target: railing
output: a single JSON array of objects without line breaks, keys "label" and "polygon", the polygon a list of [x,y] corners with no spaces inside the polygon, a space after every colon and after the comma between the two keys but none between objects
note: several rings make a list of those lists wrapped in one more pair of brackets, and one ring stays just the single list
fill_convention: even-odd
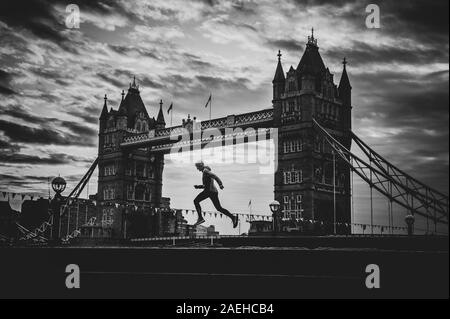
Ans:
[{"label": "railing", "polygon": [[[168,143],[153,146],[152,149],[154,151],[161,151],[166,150],[171,148],[178,149],[181,147],[184,147],[196,145],[202,145],[208,143],[219,143],[222,145],[223,141],[225,141],[238,138],[239,137],[243,138],[247,137],[248,138],[252,137],[257,136],[262,133],[255,131],[248,132],[244,131],[240,131],[238,132],[234,132],[230,134],[226,134],[217,136],[217,134],[212,140],[209,136],[196,139],[182,140],[178,142]],[[264,129],[264,134],[270,134],[272,129],[269,128]]]}]

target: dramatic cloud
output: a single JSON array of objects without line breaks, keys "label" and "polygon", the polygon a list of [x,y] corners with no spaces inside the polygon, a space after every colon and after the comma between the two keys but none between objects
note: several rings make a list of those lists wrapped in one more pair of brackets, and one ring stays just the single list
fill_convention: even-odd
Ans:
[{"label": "dramatic cloud", "polygon": [[10,83],[12,79],[12,75],[5,71],[0,69],[0,94],[7,95],[12,95],[17,93],[12,89],[10,87]]},{"label": "dramatic cloud", "polygon": [[[0,130],[5,136],[9,137],[11,141],[32,144],[43,144],[70,145],[91,146],[95,145],[94,138],[97,130],[76,122],[60,120],[60,119],[35,116],[27,112],[19,107],[12,109],[0,110],[0,114],[25,121],[24,125],[9,121],[0,120]],[[68,130],[71,132],[63,132],[62,129]],[[52,128],[53,127],[58,127],[58,129]],[[37,125],[37,127],[32,126]]]},{"label": "dramatic cloud", "polygon": [[[0,156],[0,162],[6,163],[23,164],[32,164],[36,165],[40,164],[53,165],[63,164],[67,164],[71,163],[75,161],[84,161],[80,157],[70,156],[66,154],[52,154],[48,157],[42,157],[30,155],[21,154],[13,153],[2,153]],[[27,177],[23,177],[24,183],[26,183]]]}]

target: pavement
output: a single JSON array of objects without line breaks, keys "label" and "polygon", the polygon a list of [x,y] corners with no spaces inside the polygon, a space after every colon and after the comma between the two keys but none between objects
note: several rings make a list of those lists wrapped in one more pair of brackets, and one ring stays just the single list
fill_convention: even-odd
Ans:
[{"label": "pavement", "polygon": [[[32,248],[28,247],[0,248],[0,298],[175,298],[240,299],[355,298],[449,298],[449,261],[448,250],[396,250],[365,248],[342,248],[324,247],[312,249],[303,247],[163,247],[110,247],[48,247]],[[76,264],[80,270],[80,289],[67,289],[65,282],[68,275],[65,271],[68,264]],[[366,266],[376,264],[380,270],[380,289],[370,289],[366,288]]]}]

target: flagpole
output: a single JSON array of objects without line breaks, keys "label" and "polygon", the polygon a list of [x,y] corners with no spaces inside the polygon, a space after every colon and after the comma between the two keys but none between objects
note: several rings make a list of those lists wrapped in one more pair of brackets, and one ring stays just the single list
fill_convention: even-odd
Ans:
[{"label": "flagpole", "polygon": [[173,113],[173,103],[172,105],[172,109],[170,110],[171,112],[171,121],[170,124],[171,122],[170,126],[172,127]]},{"label": "flagpole", "polygon": [[333,150],[333,206],[334,230],[334,235],[336,235],[336,162],[335,153]]},{"label": "flagpole", "polygon": [[249,201],[248,205],[249,211],[249,213],[248,220],[252,221],[251,220],[251,201]]},{"label": "flagpole", "polygon": [[212,102],[212,94],[210,91],[210,106],[209,119],[211,122],[211,116]]}]

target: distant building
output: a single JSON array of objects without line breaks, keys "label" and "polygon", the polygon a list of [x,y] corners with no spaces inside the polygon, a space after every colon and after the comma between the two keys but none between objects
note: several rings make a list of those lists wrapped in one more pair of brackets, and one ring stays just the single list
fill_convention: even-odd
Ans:
[{"label": "distant building", "polygon": [[178,236],[183,236],[185,235],[188,223],[184,217],[183,218],[182,211],[180,210],[176,210],[176,220],[175,235]]},{"label": "distant building", "polygon": [[[296,219],[292,218],[290,219],[281,219],[278,221],[277,234],[280,235],[326,235],[334,232],[333,225],[334,224],[329,222],[315,221],[304,219]],[[262,236],[270,234],[273,234],[273,221],[250,221],[250,228],[248,234],[250,236]],[[352,226],[348,223],[339,223],[336,228],[337,234],[342,235],[349,234]]]},{"label": "distant building", "polygon": [[105,227],[101,225],[91,225],[85,224],[87,225],[82,225],[80,228],[80,233],[79,238],[83,239],[94,238],[98,239],[101,238],[112,238],[112,228],[110,227]]},{"label": "distant building", "polygon": [[213,225],[209,225],[211,226],[207,227],[207,236],[218,236],[219,234],[219,232],[215,230],[215,226]]},{"label": "distant building", "polygon": [[76,229],[84,228],[79,236],[98,237],[104,238],[108,237],[117,239],[159,236],[166,236],[177,232],[176,223],[177,218],[170,211],[170,198],[163,197],[161,204],[162,208],[157,211],[153,208],[142,205],[131,205],[123,206],[114,202],[98,202],[94,201],[95,197],[91,196],[91,200],[74,200],[72,204],[62,219],[62,225],[61,229],[63,236],[70,234]]},{"label": "distant building", "polygon": [[[71,235],[75,235],[76,230],[81,232],[80,237],[86,236],[82,231],[83,226],[89,225],[93,225],[105,228],[112,228],[114,221],[109,213],[97,206],[95,200],[81,199],[72,200],[61,217],[60,237],[63,238]],[[117,223],[116,228],[120,228],[121,222]],[[115,233],[112,229],[110,232]],[[89,233],[89,237],[91,237],[91,233]]]},{"label": "distant building", "polygon": [[259,220],[261,221],[251,221],[250,223],[250,227],[248,233],[249,236],[253,236],[269,234],[273,232],[273,222],[271,221],[265,221]]},{"label": "distant building", "polygon": [[31,231],[41,226],[41,224],[48,221],[51,215],[49,211],[49,200],[47,199],[41,198],[37,200],[25,200],[22,205],[20,216],[20,224],[24,227]]},{"label": "distant building", "polygon": [[170,210],[162,210],[158,213],[160,229],[158,230],[159,236],[173,236],[176,234],[177,230],[177,218],[176,213]]},{"label": "distant building", "polygon": [[170,198],[168,197],[161,197],[160,209],[161,208],[166,208],[166,209],[170,208]]},{"label": "distant building", "polygon": [[208,235],[208,228],[204,226],[200,225],[199,225],[195,227],[196,231],[195,232],[195,236],[198,237],[204,237]]},{"label": "distant building", "polygon": [[187,231],[187,222],[184,218],[181,210],[175,210],[168,208],[154,209],[145,209],[141,211],[137,211],[127,214],[126,222],[126,230],[127,238],[161,237],[178,236],[184,236]]},{"label": "distant building", "polygon": [[19,217],[19,213],[11,208],[10,204],[6,201],[2,201],[0,204],[0,241],[10,239],[16,237],[17,233],[17,229],[16,222],[18,222]]},{"label": "distant building", "polygon": [[186,232],[186,236],[192,237],[194,238],[201,237],[214,236],[218,236],[220,232],[215,231],[215,227],[212,225],[208,227],[207,227],[200,225],[195,226],[193,225],[187,225]]}]

